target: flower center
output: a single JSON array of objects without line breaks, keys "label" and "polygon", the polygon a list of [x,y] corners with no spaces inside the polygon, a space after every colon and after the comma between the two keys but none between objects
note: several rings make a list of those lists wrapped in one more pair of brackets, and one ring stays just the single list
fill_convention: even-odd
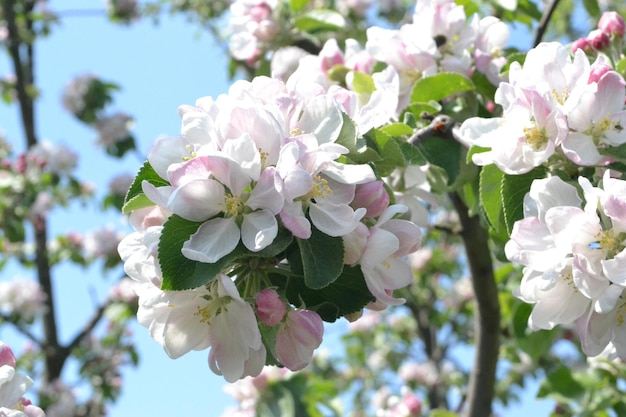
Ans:
[{"label": "flower center", "polygon": [[527,142],[533,150],[538,151],[544,149],[549,140],[545,128],[540,128],[536,125],[529,128],[524,128],[523,131]]},{"label": "flower center", "polygon": [[320,176],[315,176],[313,179],[313,185],[311,189],[304,198],[307,199],[323,199],[328,195],[332,194],[332,189],[328,185],[328,181]]},{"label": "flower center", "polygon": [[225,214],[231,217],[237,216],[243,214],[245,206],[244,207],[244,202],[240,196],[234,196],[228,192],[225,196]]},{"label": "flower center", "polygon": [[626,236],[622,233],[615,235],[613,229],[610,229],[600,232],[596,235],[597,241],[598,248],[606,253],[606,259],[611,259],[626,248],[624,244],[624,240],[626,240]]},{"label": "flower center", "polygon": [[182,160],[186,162],[196,157],[197,155],[192,145],[188,144],[185,148],[186,150],[189,154],[189,156],[184,156],[183,155]]},{"label": "flower center", "polygon": [[614,129],[617,133],[621,133],[623,129],[619,122],[614,121],[610,120],[608,116],[606,116],[598,122],[593,124],[592,126],[586,133],[593,138],[595,144],[599,144],[606,133]]},{"label": "flower center", "polygon": [[551,90],[551,94],[556,101],[561,105],[563,105],[568,97],[569,96],[569,92],[567,88],[560,93],[556,91],[556,89]]}]

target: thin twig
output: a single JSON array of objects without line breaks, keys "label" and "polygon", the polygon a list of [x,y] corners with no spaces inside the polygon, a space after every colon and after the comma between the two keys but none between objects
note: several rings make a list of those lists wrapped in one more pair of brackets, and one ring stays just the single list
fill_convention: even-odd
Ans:
[{"label": "thin twig", "polygon": [[560,0],[551,0],[545,9],[537,28],[536,35],[534,42],[534,47],[541,43],[544,35],[547,29],[547,27],[556,8]]},{"label": "thin twig", "polygon": [[4,314],[0,314],[0,323],[4,322],[5,323],[9,323],[21,334],[38,346],[42,346],[42,341],[40,340],[28,329],[19,323],[15,322],[10,316]]}]

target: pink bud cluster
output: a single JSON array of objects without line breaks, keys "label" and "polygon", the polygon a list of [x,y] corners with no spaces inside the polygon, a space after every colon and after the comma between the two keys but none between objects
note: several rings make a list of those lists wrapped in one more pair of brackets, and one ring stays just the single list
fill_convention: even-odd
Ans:
[{"label": "pink bud cluster", "polygon": [[608,11],[603,13],[599,21],[596,29],[591,31],[586,38],[580,38],[573,42],[571,51],[575,52],[580,49],[587,54],[595,51],[605,51],[610,45],[613,40],[617,41],[618,45],[621,45],[625,30],[626,25],[623,19],[617,12],[612,11]]}]

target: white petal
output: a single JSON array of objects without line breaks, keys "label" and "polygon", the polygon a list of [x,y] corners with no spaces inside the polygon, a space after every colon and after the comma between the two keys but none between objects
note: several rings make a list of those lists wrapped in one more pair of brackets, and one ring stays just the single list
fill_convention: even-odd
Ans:
[{"label": "white petal", "polygon": [[273,214],[266,210],[260,210],[247,214],[244,218],[241,230],[241,238],[245,246],[250,250],[254,252],[260,251],[271,244],[277,235],[278,229],[276,218]]},{"label": "white petal", "polygon": [[224,188],[219,182],[211,179],[194,180],[176,189],[170,197],[168,204],[168,209],[180,216],[191,221],[204,221],[220,213],[224,208],[224,203],[225,199]]},{"label": "white petal", "polygon": [[233,218],[214,218],[202,224],[197,231],[183,245],[182,254],[189,259],[207,263],[215,263],[224,256],[232,252],[238,244],[240,237],[240,230]]}]

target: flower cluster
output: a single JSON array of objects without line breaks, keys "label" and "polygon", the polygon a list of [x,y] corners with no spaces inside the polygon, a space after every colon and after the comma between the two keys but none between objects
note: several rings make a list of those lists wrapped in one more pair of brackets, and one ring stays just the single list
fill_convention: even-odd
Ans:
[{"label": "flower cluster", "polygon": [[34,382],[27,376],[19,373],[15,371],[16,359],[10,347],[0,341],[0,415],[4,416],[19,417],[44,417],[45,415],[42,409],[34,405],[27,399],[22,397]]},{"label": "flower cluster", "polygon": [[[355,313],[374,300],[378,307],[404,302],[391,293],[411,283],[412,272],[404,257],[418,248],[422,233],[416,224],[398,217],[407,211],[407,206],[390,204],[389,195],[369,165],[350,163],[350,150],[340,143],[350,143],[359,127],[353,124],[335,94],[314,83],[299,82],[295,85],[261,76],[250,81],[235,82],[228,94],[198,100],[195,106],[181,106],[182,125],[180,137],[160,139],[154,144],[127,197],[126,209],[136,232],[125,238],[118,247],[128,275],[140,282],[138,318],[171,357],[210,347],[209,363],[212,370],[231,382],[249,375],[258,375],[265,363],[280,364],[294,371],[307,366],[323,338],[323,320],[333,321],[338,317]],[[330,289],[337,282],[357,293],[342,294],[343,288]],[[344,296],[353,297],[349,306],[342,305]]]},{"label": "flower cluster", "polygon": [[263,44],[273,39],[279,31],[279,25],[273,14],[278,4],[278,0],[235,0],[230,7],[231,17],[229,23],[231,34],[229,44],[230,51],[233,57],[238,60],[243,60],[252,63],[264,53],[264,49]]},{"label": "flower cluster", "polygon": [[609,66],[607,60],[600,56],[592,66],[582,50],[577,50],[572,59],[567,48],[559,43],[542,43],[528,53],[523,66],[515,62],[510,65],[509,81],[501,83],[495,95],[495,102],[503,107],[502,117],[488,118],[470,118],[463,123],[460,132],[467,144],[490,149],[488,151],[474,154],[473,162],[479,165],[495,164],[507,174],[523,174],[540,165],[555,165],[566,158],[577,165],[590,166],[606,164],[612,160],[602,153],[605,148],[618,146],[626,142],[623,130],[626,123],[626,114],[624,110],[625,84],[623,77]]},{"label": "flower cluster", "polygon": [[45,311],[44,302],[46,296],[42,288],[36,281],[17,279],[16,280],[0,282],[0,311],[11,316],[17,317],[26,322],[31,322]]},{"label": "flower cluster", "polygon": [[610,53],[611,45],[617,50],[621,50],[626,24],[620,15],[616,12],[609,11],[604,13],[598,23],[597,28],[593,30],[584,38],[580,38],[573,42],[572,47],[572,52],[581,49],[586,53],[594,53],[606,51]]},{"label": "flower cluster", "polygon": [[626,335],[623,324],[625,307],[623,295],[626,284],[626,196],[626,181],[612,178],[608,170],[603,178],[602,187],[595,187],[583,176],[578,181],[583,193],[584,201],[580,197],[576,187],[556,177],[534,181],[526,199],[524,219],[515,223],[511,237],[505,248],[508,259],[524,266],[524,275],[520,286],[515,294],[524,301],[535,305],[529,320],[530,329],[550,329],[557,325],[576,324],[581,336],[583,351],[589,356],[597,356],[611,343],[614,353],[626,359]]},{"label": "flower cluster", "polygon": [[[310,78],[324,85],[345,83],[349,90],[355,90],[352,71],[371,75],[377,61],[388,65],[387,76],[382,73],[373,74],[378,97],[370,102],[385,100],[385,105],[376,108],[388,110],[377,117],[388,118],[408,106],[412,88],[417,80],[442,72],[452,72],[470,76],[476,71],[483,73],[495,86],[502,80],[500,72],[506,61],[502,54],[509,37],[509,30],[505,23],[492,16],[480,19],[476,15],[468,19],[464,7],[452,1],[431,1],[417,2],[412,21],[395,30],[372,25],[367,31],[367,41],[363,47],[352,38],[345,41],[345,52],[341,52],[335,39],[328,40],[318,55],[304,57],[294,75],[299,79]],[[396,88],[381,88],[381,84],[388,86],[392,71],[398,78]],[[394,101],[388,96],[395,92]],[[363,96],[358,101],[363,102]]]},{"label": "flower cluster", "polygon": [[[62,101],[64,108],[82,122],[94,128],[98,132],[97,144],[104,149],[111,155],[117,157],[123,156],[127,151],[135,149],[135,142],[130,130],[133,120],[131,116],[123,112],[108,113],[104,110],[112,100],[112,92],[119,89],[116,84],[102,80],[93,74],[82,74],[69,82],[62,93]],[[133,17],[124,15],[125,11],[119,8],[125,8],[127,3],[130,8],[133,2],[112,2],[114,9],[114,13],[123,13],[115,18],[124,21],[128,21]]]}]

